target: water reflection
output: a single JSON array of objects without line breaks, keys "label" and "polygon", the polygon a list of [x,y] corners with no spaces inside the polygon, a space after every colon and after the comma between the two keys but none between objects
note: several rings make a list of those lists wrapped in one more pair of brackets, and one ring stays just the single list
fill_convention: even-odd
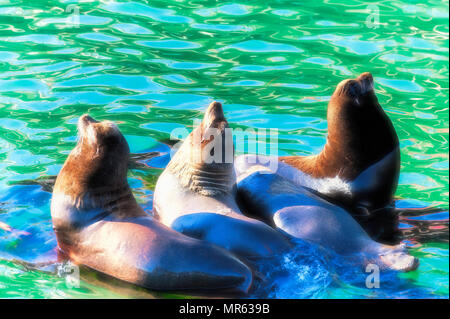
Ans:
[{"label": "water reflection", "polygon": [[[356,1],[285,1],[263,4],[258,1],[219,3],[212,1],[181,3],[177,1],[127,2],[78,2],[80,15],[75,28],[65,1],[30,2],[2,0],[0,6],[0,221],[16,231],[0,230],[0,252],[30,261],[54,247],[48,203],[54,178],[76,140],[76,120],[83,113],[117,122],[127,138],[134,154],[129,179],[139,203],[150,213],[153,187],[157,177],[168,160],[168,147],[158,141],[169,140],[171,129],[183,127],[191,130],[193,121],[213,99],[223,102],[226,115],[233,128],[279,128],[279,155],[307,155],[319,152],[326,139],[326,104],[337,83],[365,71],[373,72],[379,101],[392,119],[401,142],[402,166],[397,205],[401,221],[401,229],[414,254],[421,259],[421,267],[407,279],[424,290],[423,295],[448,295],[448,3],[433,0],[425,5],[396,1],[380,3],[380,24],[376,30],[366,26],[367,12],[365,5]],[[422,295],[418,290],[406,289],[403,281],[388,291],[384,290],[378,294],[363,288],[358,280],[352,282],[352,273],[329,268],[318,259],[316,264],[297,262],[305,256],[292,256],[278,269],[287,276],[272,290],[273,296],[300,297],[412,297]],[[117,296],[94,285],[79,291],[68,291],[59,279],[36,272],[28,272],[17,265],[0,261],[0,297]],[[304,286],[316,279],[321,285]],[[395,278],[388,275],[386,280],[394,283]]]}]

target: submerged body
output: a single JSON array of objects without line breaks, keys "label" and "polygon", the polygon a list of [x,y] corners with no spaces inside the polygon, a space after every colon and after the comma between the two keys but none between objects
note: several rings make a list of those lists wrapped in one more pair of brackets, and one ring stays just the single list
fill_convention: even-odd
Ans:
[{"label": "submerged body", "polygon": [[[372,240],[356,221],[343,209],[326,201],[309,190],[299,186],[262,165],[251,163],[257,160],[251,156],[241,156],[236,161],[236,170],[238,177],[238,193],[239,201],[245,208],[246,213],[264,220],[293,237],[316,243],[326,248],[330,248],[340,254],[349,255],[359,255],[365,257],[365,263],[375,263],[382,267],[397,270],[411,270],[417,268],[418,260],[408,254],[403,247],[383,245]],[[326,181],[317,181],[315,185],[311,182],[305,181],[311,186],[325,185]]]},{"label": "submerged body", "polygon": [[[246,258],[269,257],[288,251],[290,245],[287,239],[282,235],[263,222],[244,216],[237,205],[235,197],[236,192],[233,156],[228,163],[225,159],[227,150],[233,155],[233,146],[225,148],[226,140],[222,145],[216,144],[215,150],[211,143],[226,139],[225,130],[228,126],[224,117],[222,107],[219,103],[215,102],[209,106],[202,124],[190,134],[159,178],[155,188],[154,199],[154,210],[162,223],[184,234],[215,244]],[[219,152],[223,145],[224,150],[219,160],[206,163],[212,152]],[[193,160],[198,154],[206,154],[204,158]]]},{"label": "submerged body", "polygon": [[57,178],[53,193],[51,207],[53,225],[57,238],[59,248],[63,254],[75,262],[122,280],[155,290],[201,290],[205,289],[247,293],[252,281],[252,274],[248,267],[224,250],[180,234],[166,227],[147,215],[137,203],[129,187],[126,179],[129,148],[123,136],[114,124],[107,122],[98,122],[87,116],[82,116],[79,122],[80,139],[78,145],[70,154]]}]

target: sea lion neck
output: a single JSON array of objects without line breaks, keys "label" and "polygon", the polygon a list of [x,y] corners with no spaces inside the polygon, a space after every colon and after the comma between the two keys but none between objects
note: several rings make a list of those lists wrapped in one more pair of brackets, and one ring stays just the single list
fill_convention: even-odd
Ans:
[{"label": "sea lion neck", "polygon": [[54,186],[57,191],[63,184],[65,185],[62,189],[74,196],[80,196],[81,194],[88,193],[92,196],[100,196],[104,193],[110,192],[123,188],[128,185],[126,178],[126,164],[122,163],[115,163],[114,158],[109,159],[104,156],[99,156],[95,151],[87,150],[83,146],[79,149],[75,149],[69,156],[62,168],[58,178],[59,183]]},{"label": "sea lion neck", "polygon": [[235,177],[233,162],[229,163],[206,163],[202,162],[199,148],[195,147],[193,141],[193,133],[191,133],[170,161],[167,167],[168,171],[177,177],[182,186],[202,195],[211,196],[219,194],[229,194],[236,183],[236,175]]}]

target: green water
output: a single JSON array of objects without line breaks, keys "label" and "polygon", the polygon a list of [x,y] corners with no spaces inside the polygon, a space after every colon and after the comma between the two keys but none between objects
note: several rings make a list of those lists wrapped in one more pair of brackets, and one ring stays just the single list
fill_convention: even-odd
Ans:
[{"label": "green water", "polygon": [[[0,253],[31,261],[55,246],[51,225],[49,207],[50,194],[37,185],[16,185],[21,181],[56,175],[76,140],[76,120],[85,112],[100,120],[107,119],[117,122],[135,154],[161,148],[158,140],[167,139],[174,127],[192,128],[193,120],[201,117],[202,111],[213,99],[223,102],[227,119],[234,128],[278,128],[279,154],[311,154],[320,151],[326,136],[326,105],[337,83],[366,71],[374,74],[378,99],[392,120],[401,142],[402,160],[400,182],[397,193],[401,207],[437,207],[448,210],[448,83],[449,1],[429,1],[426,5],[416,1],[383,1],[374,8],[367,2],[353,0],[303,1],[252,1],[232,2],[200,1],[143,1],[139,2],[38,0],[34,1],[0,0],[0,221],[14,228],[12,232],[0,229]],[[402,221],[402,228],[416,230],[426,224],[427,236],[409,236],[407,242],[421,261],[420,269],[399,277],[420,292],[401,286],[382,294],[339,280],[325,288],[318,298],[417,297],[448,297],[449,266],[448,247],[448,211],[437,215],[419,217],[425,223],[419,225],[409,218]],[[50,273],[26,270],[16,263],[0,260],[0,297],[48,298],[53,297],[126,297],[125,293],[83,279],[80,288],[72,289],[66,286],[64,280]],[[137,198],[147,210],[151,209],[151,190],[161,170],[148,168],[130,170],[129,180]]]}]

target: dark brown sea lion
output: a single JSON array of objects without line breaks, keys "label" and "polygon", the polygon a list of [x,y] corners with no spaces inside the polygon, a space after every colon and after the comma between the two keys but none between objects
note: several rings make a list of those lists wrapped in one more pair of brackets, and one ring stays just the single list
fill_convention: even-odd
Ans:
[{"label": "dark brown sea lion", "polygon": [[327,114],[328,128],[327,141],[323,149],[318,155],[310,156],[288,156],[278,158],[283,162],[317,179],[332,178],[337,177],[349,185],[346,192],[335,190],[326,194],[331,199],[341,203],[354,214],[358,220],[374,238],[380,239],[392,237],[397,230],[397,217],[391,214],[390,208],[397,187],[400,167],[400,154],[398,137],[390,120],[378,102],[373,85],[373,76],[369,73],[364,73],[355,79],[345,80],[339,83],[329,102]]},{"label": "dark brown sea lion", "polygon": [[68,157],[57,178],[53,192],[51,207],[52,219],[57,238],[59,249],[73,261],[111,276],[154,290],[190,290],[211,289],[225,291],[246,292],[252,283],[252,274],[248,267],[223,249],[180,234],[159,223],[145,213],[137,203],[127,182],[127,168],[129,153],[128,144],[116,125],[108,121],[98,122],[85,114],[78,120],[79,142]]},{"label": "dark brown sea lion", "polygon": [[217,102],[212,102],[206,111],[202,122],[185,140],[157,181],[154,194],[154,210],[162,223],[187,235],[204,240],[225,248],[244,258],[250,258],[269,257],[283,253],[290,248],[289,242],[283,235],[262,222],[243,215],[236,202],[236,177],[234,171],[234,148],[232,135],[225,118],[221,104]]}]

